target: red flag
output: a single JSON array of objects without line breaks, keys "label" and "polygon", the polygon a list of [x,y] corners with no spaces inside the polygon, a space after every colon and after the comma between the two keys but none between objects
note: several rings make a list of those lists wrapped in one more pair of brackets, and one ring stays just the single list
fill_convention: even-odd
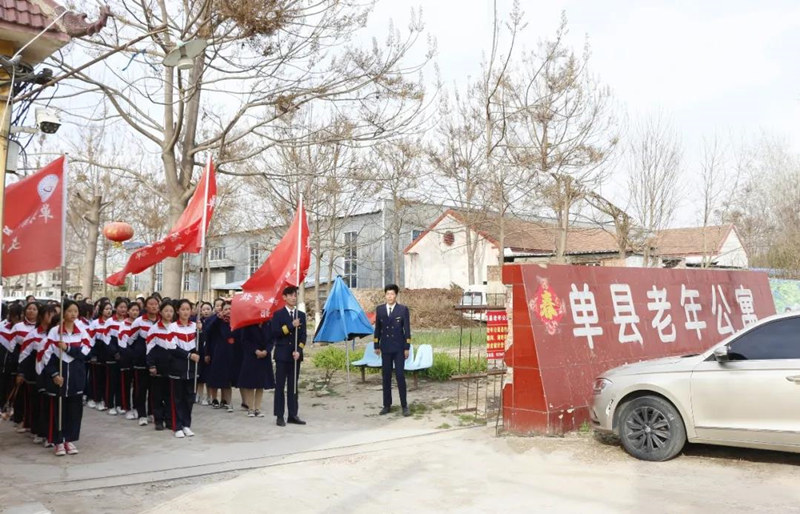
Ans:
[{"label": "red flag", "polygon": [[123,285],[127,274],[137,274],[162,261],[169,257],[176,257],[183,253],[196,253],[200,251],[207,228],[213,213],[216,194],[216,183],[213,163],[209,158],[209,162],[201,177],[197,187],[184,212],[165,238],[138,249],[132,253],[123,270],[107,277],[106,282],[115,286]]},{"label": "red flag", "polygon": [[243,285],[243,292],[234,296],[232,303],[231,318],[231,328],[234,329],[268,320],[275,311],[283,307],[282,290],[288,286],[299,286],[306,277],[310,263],[309,232],[306,213],[301,200],[293,221],[287,232],[263,264]]},{"label": "red flag", "polygon": [[5,189],[3,238],[2,251],[2,276],[5,277],[54,269],[62,265],[64,252],[63,243],[65,197],[66,193],[66,158],[62,156],[29,177],[10,185]]}]

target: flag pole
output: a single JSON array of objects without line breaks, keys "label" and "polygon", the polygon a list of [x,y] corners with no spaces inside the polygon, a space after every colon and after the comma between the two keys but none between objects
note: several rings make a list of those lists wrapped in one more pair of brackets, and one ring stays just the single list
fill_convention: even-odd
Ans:
[{"label": "flag pole", "polygon": [[[205,272],[206,256],[206,228],[209,197],[209,184],[212,161],[211,155],[209,154],[205,171],[205,178],[204,205],[200,230],[201,230],[201,240],[200,263],[197,304],[197,316],[195,340],[195,351],[199,357],[200,323],[200,315],[202,307],[203,293],[203,285]],[[196,401],[197,393],[197,389],[198,371],[200,363],[199,359],[195,366],[193,391],[195,396],[194,401]]]},{"label": "flag pole", "polygon": [[[59,324],[59,376],[63,381],[63,355],[64,351],[62,347],[63,342],[64,320],[64,297],[66,286],[66,229],[68,189],[68,157],[66,154],[63,161],[62,176],[62,215],[61,238],[61,318]],[[62,445],[65,442],[62,423],[63,417],[63,395],[61,390],[59,390],[58,401],[58,431]],[[62,389],[64,385],[62,382]]]},{"label": "flag pole", "polygon": [[[298,222],[296,268],[296,284],[299,289],[300,285],[300,262],[302,239],[302,232],[303,196],[300,192],[299,199],[299,207],[297,212],[298,218]],[[298,359],[294,359],[294,392],[296,399],[299,395],[298,390]],[[299,327],[295,327],[294,353],[297,353],[298,347]],[[296,305],[294,311],[294,319],[298,319],[298,309],[299,305]]]}]

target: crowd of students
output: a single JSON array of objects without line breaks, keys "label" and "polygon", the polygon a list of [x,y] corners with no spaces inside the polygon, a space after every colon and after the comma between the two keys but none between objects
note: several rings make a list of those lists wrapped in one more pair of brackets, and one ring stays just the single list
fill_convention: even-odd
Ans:
[{"label": "crowd of students", "polygon": [[146,298],[103,298],[91,304],[87,300],[40,303],[33,298],[3,306],[3,319],[0,323],[0,396],[2,415],[15,423],[16,432],[31,435],[33,442],[54,449],[57,456],[77,454],[83,409],[90,408],[147,426],[152,423],[157,431],[168,430],[177,438],[192,437],[192,409],[195,402],[233,413],[232,388],[239,387],[247,417],[263,417],[261,402],[264,390],[276,387],[270,354],[273,346],[269,323],[231,331],[229,302],[222,299],[195,305],[187,299],[173,300],[155,294]]}]

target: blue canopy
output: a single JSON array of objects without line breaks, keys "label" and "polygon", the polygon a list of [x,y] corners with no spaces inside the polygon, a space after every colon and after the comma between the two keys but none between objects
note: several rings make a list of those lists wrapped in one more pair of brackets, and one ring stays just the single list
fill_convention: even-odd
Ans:
[{"label": "blue canopy", "polygon": [[313,339],[316,342],[336,342],[347,341],[359,337],[373,334],[373,328],[364,311],[350,290],[341,277],[337,276],[324,307],[322,318]]}]

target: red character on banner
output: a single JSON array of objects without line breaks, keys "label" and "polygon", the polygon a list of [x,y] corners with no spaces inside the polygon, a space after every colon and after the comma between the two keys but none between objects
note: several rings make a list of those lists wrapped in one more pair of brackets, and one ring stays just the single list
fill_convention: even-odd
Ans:
[{"label": "red character on banner", "polygon": [[530,308],[544,324],[548,334],[553,336],[556,332],[559,324],[565,313],[565,307],[563,303],[550,286],[546,278],[538,278],[539,286],[534,297],[530,303]]}]

